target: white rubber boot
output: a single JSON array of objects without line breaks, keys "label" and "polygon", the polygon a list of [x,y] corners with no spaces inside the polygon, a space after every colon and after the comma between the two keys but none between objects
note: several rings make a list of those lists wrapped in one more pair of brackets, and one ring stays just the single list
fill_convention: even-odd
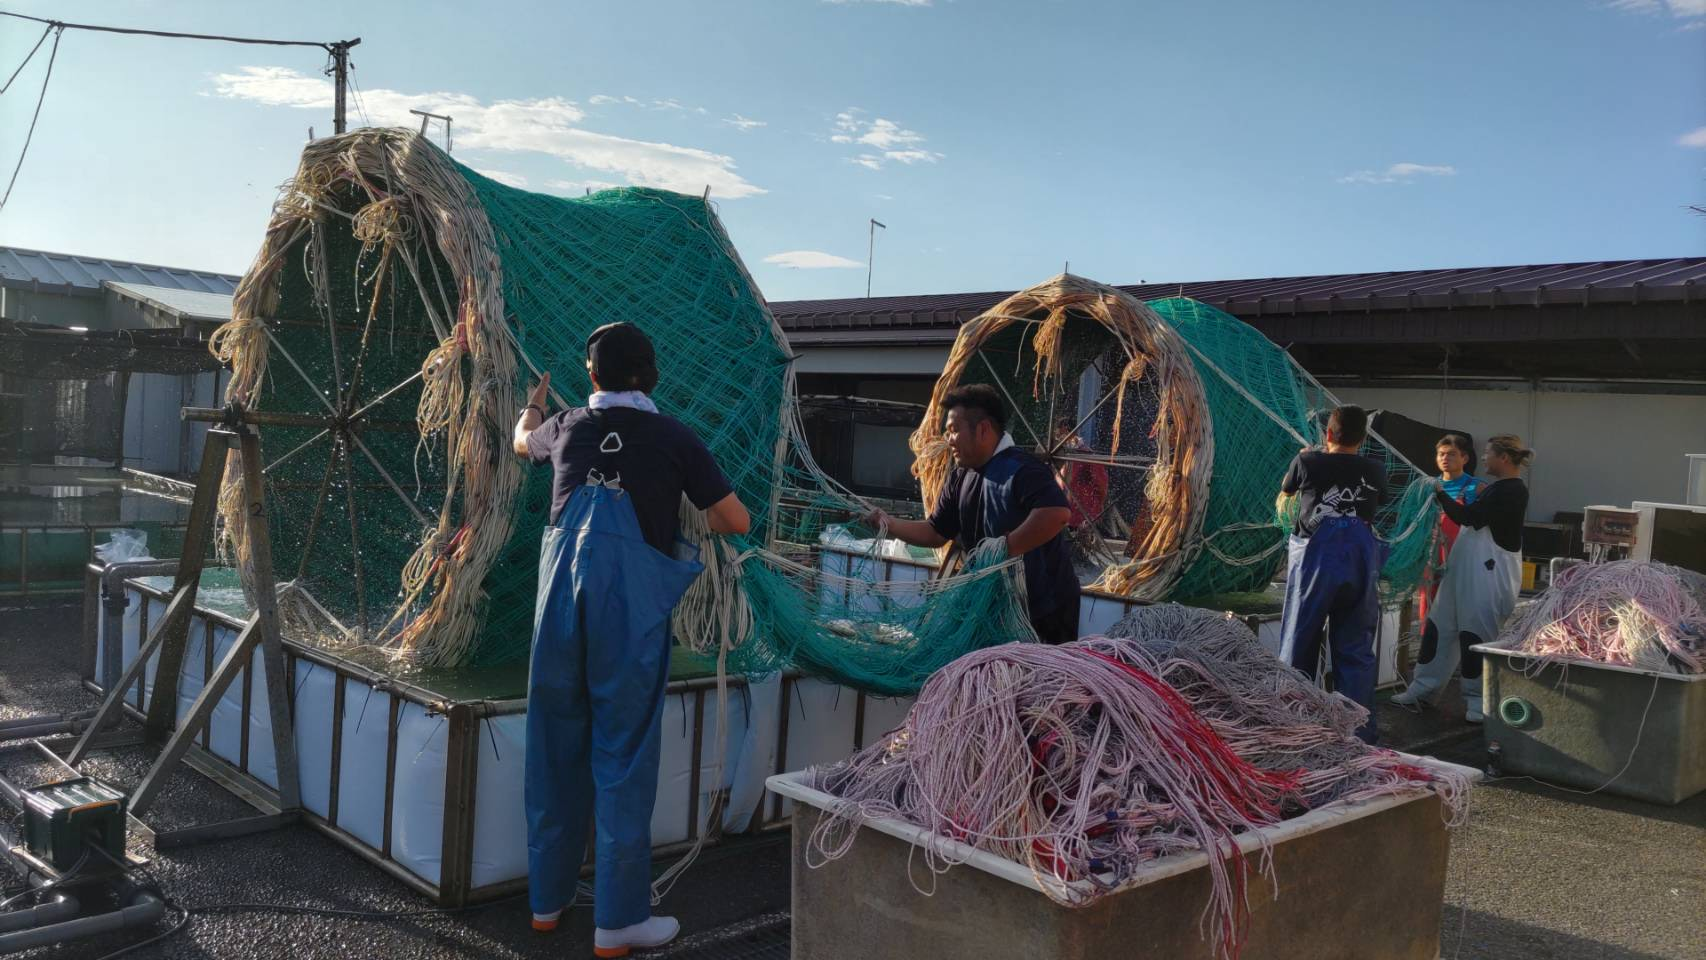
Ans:
[{"label": "white rubber boot", "polygon": [[545,932],[555,931],[559,923],[562,911],[560,909],[547,914],[533,913],[531,927],[536,931]]},{"label": "white rubber boot", "polygon": [[680,929],[680,924],[674,917],[653,916],[643,922],[614,930],[599,928],[595,929],[594,954],[601,958],[627,957],[631,949],[641,949],[657,947],[668,943],[676,937]]},{"label": "white rubber boot", "polygon": [[1400,706],[1418,706],[1433,699],[1442,685],[1430,677],[1424,676],[1419,673],[1409,684],[1404,691],[1392,697],[1390,703]]}]

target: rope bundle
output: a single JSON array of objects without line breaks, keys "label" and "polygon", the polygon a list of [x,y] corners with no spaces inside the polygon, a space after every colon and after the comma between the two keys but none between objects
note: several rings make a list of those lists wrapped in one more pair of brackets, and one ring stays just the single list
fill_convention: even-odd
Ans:
[{"label": "rope bundle", "polygon": [[[1282,561],[1286,526],[1270,509],[1287,465],[1299,450],[1322,441],[1318,419],[1339,400],[1250,324],[1187,297],[1140,302],[1120,289],[1065,274],[1008,298],[961,327],[922,422],[912,436],[913,468],[927,506],[936,502],[953,466],[944,437],[944,397],[960,384],[992,383],[1006,400],[1014,443],[1077,470],[1096,465],[1109,473],[1104,504],[1074,504],[1086,517],[1072,536],[1101,572],[1091,587],[1140,599],[1200,598],[1265,588]],[[1382,573],[1388,597],[1409,596],[1425,567],[1436,514],[1426,478],[1379,437],[1371,435],[1362,452],[1382,464],[1390,492],[1377,514],[1374,528],[1391,549]],[[1090,425],[1097,435],[1094,451],[1065,452],[1056,433],[1059,419]],[[1088,388],[1100,381],[1100,400]]]},{"label": "rope bundle", "polygon": [[1579,564],[1561,571],[1546,592],[1509,622],[1498,642],[1511,649],[1544,660],[1580,660],[1683,674],[1706,674],[1706,577],[1688,570],[1659,563],[1625,560],[1601,564]]},{"label": "rope bundle", "polygon": [[[1087,905],[1117,889],[1145,864],[1177,852],[1207,851],[1214,892],[1202,919],[1223,957],[1239,954],[1247,918],[1247,865],[1235,838],[1328,802],[1362,800],[1425,788],[1440,794],[1454,818],[1462,814],[1467,782],[1360,743],[1352,735],[1362,709],[1316,689],[1266,654],[1242,626],[1203,611],[1154,607],[1120,625],[1135,637],[1092,638],[1063,646],[1009,645],[968,653],[936,674],[925,686],[903,726],[841,764],[813,771],[813,784],[845,801],[824,816],[810,839],[814,866],[847,853],[862,821],[894,817],[925,827],[936,839],[922,849],[929,867],[939,873],[958,863],[944,841],[954,840],[1028,866],[1051,899],[1071,906]],[[1261,869],[1272,870],[1263,838]]]},{"label": "rope bundle", "polygon": [[[1083,372],[1083,358],[1071,355],[1080,324],[1094,324],[1111,334],[1122,358],[1115,386],[1110,458],[1119,455],[1129,390],[1147,375],[1159,383],[1159,400],[1149,432],[1157,451],[1142,484],[1149,519],[1105,577],[1119,593],[1144,599],[1165,596],[1183,565],[1182,547],[1196,537],[1201,527],[1214,457],[1213,425],[1200,381],[1184,343],[1154,310],[1122,291],[1080,277],[1064,274],[1011,296],[961,327],[922,421],[909,442],[915,457],[912,472],[919,479],[926,504],[937,502],[952,470],[952,459],[944,437],[945,397],[963,383],[996,381],[1003,391],[1009,378],[1017,391],[1023,378],[1000,371],[980,353],[1016,324],[1035,325],[1027,341],[1034,354],[1027,402],[1037,411],[1009,410],[1010,419],[1026,424],[1011,429],[1016,441],[1046,455],[1056,443],[1054,417],[1045,415],[1041,424],[1031,422],[1057,389],[1076,402],[1077,379]],[[1077,406],[1058,411],[1076,421]],[[1017,346],[1022,357],[1026,338],[1022,333]]]},{"label": "rope bundle", "polygon": [[[373,376],[381,355],[396,356],[396,303],[405,284],[424,302],[426,320],[415,333],[440,339],[420,368],[424,389],[417,392],[417,444],[428,449],[438,440],[444,443],[446,485],[434,520],[410,502],[418,530],[403,542],[413,555],[388,570],[379,564],[375,530],[364,550],[357,490],[392,484],[396,489],[374,496],[410,499],[391,474],[362,433],[340,431],[327,442],[326,470],[309,517],[288,517],[303,529],[301,571],[309,574],[307,556],[327,524],[326,504],[342,487],[350,530],[337,543],[353,552],[354,631],[368,642],[383,642],[424,665],[466,662],[479,626],[484,576],[509,539],[522,468],[511,458],[494,456],[516,414],[517,359],[503,328],[502,274],[491,226],[468,183],[448,157],[405,131],[367,130],[308,144],[295,178],[285,185],[260,252],[234,295],[233,320],[218,331],[210,346],[234,370],[227,396],[256,409],[269,407],[266,376],[289,378],[296,412],[351,416],[367,403],[378,407],[393,384]],[[319,351],[289,360],[296,373],[275,370],[270,347],[291,333],[277,322],[288,252],[300,247],[314,306],[326,328],[334,370],[321,370],[318,405],[302,403],[302,379],[314,379],[304,366],[325,363]],[[361,247],[348,261],[362,308],[358,338],[338,356],[335,327],[351,322],[333,301],[334,268],[346,261],[329,253],[327,231],[337,216],[349,221],[346,230]],[[243,522],[239,454],[231,453],[221,500],[226,542],[246,578],[252,569]],[[454,309],[436,272],[441,261],[460,282]],[[369,620],[369,576],[374,603],[392,611],[383,621]],[[423,218],[437,225],[426,244],[415,226]],[[378,584],[393,576],[400,589],[389,599]],[[379,259],[364,278],[363,262],[375,248]],[[389,343],[380,328],[389,311]],[[349,582],[324,585],[348,590]]]}]

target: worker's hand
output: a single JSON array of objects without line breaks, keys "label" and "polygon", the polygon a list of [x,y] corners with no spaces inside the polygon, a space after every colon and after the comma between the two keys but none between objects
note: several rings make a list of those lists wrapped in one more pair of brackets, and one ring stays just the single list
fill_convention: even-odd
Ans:
[{"label": "worker's hand", "polygon": [[892,518],[882,508],[873,508],[862,516],[861,520],[863,524],[879,531],[892,527]]},{"label": "worker's hand", "polygon": [[532,389],[528,397],[528,403],[537,407],[543,418],[548,408],[548,390],[551,376],[547,370]]},{"label": "worker's hand", "polygon": [[983,540],[974,548],[968,557],[968,561],[972,567],[981,569],[999,564],[1008,558],[1008,545],[1005,537],[991,537]]}]

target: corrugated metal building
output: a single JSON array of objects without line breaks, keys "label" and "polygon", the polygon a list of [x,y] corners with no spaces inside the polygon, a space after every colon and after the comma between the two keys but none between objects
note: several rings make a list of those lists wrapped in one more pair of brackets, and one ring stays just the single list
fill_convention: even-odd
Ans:
[{"label": "corrugated metal building", "polygon": [[[1144,300],[1183,294],[1236,315],[1282,346],[1342,398],[1485,436],[1506,431],[1520,434],[1540,453],[1531,473],[1531,519],[1544,521],[1591,503],[1681,500],[1685,478],[1684,454],[1706,451],[1706,257],[1133,285],[1121,288]],[[905,297],[778,302],[770,305],[798,354],[801,392],[924,402],[960,325],[1009,295],[1008,291]],[[881,490],[906,481],[905,428],[891,425],[838,441],[856,454],[844,479]]]},{"label": "corrugated metal building", "polygon": [[[95,460],[166,474],[186,475],[198,459],[204,426],[183,424],[179,412],[183,405],[215,405],[222,377],[218,370],[192,374],[118,373],[81,381],[39,379],[0,373],[0,388],[12,426],[0,458]],[[43,325],[87,333],[92,341],[116,330],[176,331],[184,339],[202,340],[229,317],[238,276],[0,246],[0,321]],[[90,433],[102,417],[122,419],[122,437],[111,443],[105,430],[100,437],[66,437],[65,422],[47,411],[88,413]]]}]

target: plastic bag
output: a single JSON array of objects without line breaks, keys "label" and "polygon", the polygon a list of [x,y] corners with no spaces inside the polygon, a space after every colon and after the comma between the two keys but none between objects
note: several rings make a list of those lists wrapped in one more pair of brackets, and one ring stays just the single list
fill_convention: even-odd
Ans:
[{"label": "plastic bag", "polygon": [[[873,552],[873,540],[856,538],[842,524],[830,524],[819,535],[819,545],[860,554],[867,554]],[[883,558],[908,560],[917,558],[903,541],[891,538],[881,541],[876,547],[876,553]]]},{"label": "plastic bag", "polygon": [[109,541],[95,547],[95,556],[100,561],[107,564],[130,561],[153,559],[147,549],[147,535],[145,531],[133,529],[116,529],[111,532]]}]

